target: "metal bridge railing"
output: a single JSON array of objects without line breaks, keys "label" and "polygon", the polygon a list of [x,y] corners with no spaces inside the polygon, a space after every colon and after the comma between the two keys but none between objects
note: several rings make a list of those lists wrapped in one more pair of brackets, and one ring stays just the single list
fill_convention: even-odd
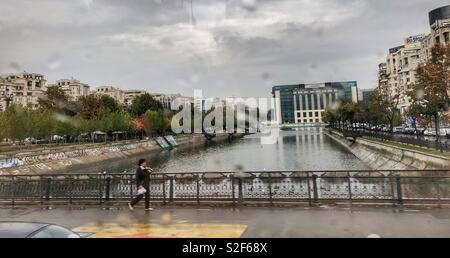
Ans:
[{"label": "metal bridge railing", "polygon": [[373,138],[385,141],[397,142],[405,144],[411,145],[444,151],[450,151],[450,144],[445,136],[441,137],[441,141],[437,141],[434,139],[428,139],[424,136],[408,135],[395,134],[383,132],[358,131],[343,131],[343,135],[352,135],[352,137],[355,135],[359,137],[364,137]]},{"label": "metal bridge railing", "polygon": [[[287,171],[265,172],[219,172],[164,174],[153,174],[151,178],[150,193],[152,202],[159,202],[163,204],[192,203],[228,203],[236,205],[258,202],[265,203],[291,203],[300,202],[312,205],[316,203],[345,201],[358,202],[384,202],[396,204],[409,203],[450,203],[450,171],[442,170],[412,171],[318,171],[303,172]],[[71,204],[91,204],[100,205],[118,203],[128,201],[133,198],[137,191],[133,174],[79,174],[73,175],[0,176],[0,204],[13,205],[28,203],[38,203],[45,205],[54,203]]]}]

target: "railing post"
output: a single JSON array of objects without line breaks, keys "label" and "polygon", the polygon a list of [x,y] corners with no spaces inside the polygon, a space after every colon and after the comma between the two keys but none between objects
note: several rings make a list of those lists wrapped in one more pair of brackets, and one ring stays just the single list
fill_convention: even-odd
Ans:
[{"label": "railing post", "polygon": [[72,205],[72,201],[73,189],[73,181],[71,176],[69,176],[69,205]]},{"label": "railing post", "polygon": [[15,177],[14,175],[12,178],[11,193],[12,207],[16,206],[15,205],[15,180],[16,182]]},{"label": "railing post", "polygon": [[242,178],[238,178],[238,195],[239,203],[243,203],[244,202],[243,189],[243,180]]},{"label": "railing post", "polygon": [[51,186],[52,180],[51,178],[47,178],[46,180],[45,193],[45,201],[48,203],[50,201],[51,191]]},{"label": "railing post", "polygon": [[401,182],[401,176],[399,175],[397,175],[396,178],[397,197],[397,201],[399,205],[402,205],[403,201],[402,193]]},{"label": "railing post", "polygon": [[440,187],[439,178],[434,178],[434,176],[431,180],[434,182],[437,188],[437,195],[438,201],[438,205],[441,206],[441,191]]},{"label": "railing post", "polygon": [[129,182],[130,192],[130,200],[132,200],[134,196],[133,193],[133,184],[134,184],[133,180],[133,176],[131,174],[130,176]]},{"label": "railing post", "polygon": [[102,205],[103,203],[103,183],[102,185],[103,180],[102,179],[103,175],[100,175],[97,179],[99,191],[99,204]]},{"label": "railing post", "polygon": [[269,192],[270,204],[273,205],[273,200],[272,185],[272,180],[271,173],[269,173]]},{"label": "railing post", "polygon": [[310,178],[310,172],[307,172],[307,184],[308,194],[308,198],[309,206],[312,207],[312,198],[311,193]]},{"label": "railing post", "polygon": [[200,175],[198,174],[195,176],[196,180],[196,195],[197,205],[200,205]]},{"label": "railing post", "polygon": [[318,193],[318,189],[317,182],[318,176],[314,174],[312,177],[313,181],[313,194],[314,202],[317,203],[318,203],[319,199]]},{"label": "railing post", "polygon": [[174,180],[173,176],[170,177],[169,192],[169,202],[172,203],[173,203],[174,195]]},{"label": "railing post", "polygon": [[39,180],[40,192],[40,201],[41,207],[44,203],[44,194],[43,187],[44,185],[42,176],[39,176]]},{"label": "railing post", "polygon": [[105,197],[106,201],[109,202],[110,200],[110,192],[111,182],[111,178],[109,176],[106,178],[106,182]]},{"label": "railing post", "polygon": [[162,179],[163,185],[163,205],[166,205],[166,181],[164,173],[162,176],[164,178]]},{"label": "railing post", "polygon": [[347,173],[348,183],[348,189],[350,204],[352,204],[352,195],[351,182],[351,178],[350,173]]},{"label": "railing post", "polygon": [[232,198],[233,206],[237,205],[236,204],[235,191],[234,175],[231,175],[230,178],[231,182],[232,194]]}]

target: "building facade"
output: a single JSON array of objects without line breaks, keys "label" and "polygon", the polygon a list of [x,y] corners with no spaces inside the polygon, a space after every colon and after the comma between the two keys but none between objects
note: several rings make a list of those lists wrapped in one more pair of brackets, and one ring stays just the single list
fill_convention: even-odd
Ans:
[{"label": "building facade", "polygon": [[313,84],[286,85],[273,87],[272,93],[275,100],[275,111],[277,120],[279,124],[319,124],[323,123],[322,117],[325,109],[335,103],[338,103],[342,101],[347,101],[358,102],[358,87],[356,81],[350,81],[348,82],[332,82]]},{"label": "building facade", "polygon": [[182,106],[183,107],[190,106],[193,102],[194,104],[194,99],[191,97],[185,97],[180,94],[152,94],[153,98],[161,103],[165,109],[169,109],[171,110],[172,108],[176,109]]},{"label": "building facade", "polygon": [[121,105],[125,108],[127,108],[131,106],[135,98],[141,96],[145,94],[147,94],[147,92],[142,90],[122,90],[118,88],[116,88],[112,86],[101,86],[99,87],[92,93],[100,96],[103,95],[107,95],[113,98],[114,99]]},{"label": "building facade", "polygon": [[45,92],[46,88],[46,81],[43,75],[34,73],[29,73],[25,72],[23,73],[4,75],[0,76],[0,109],[5,110],[8,104],[15,104],[30,107],[34,109],[38,108],[39,103],[38,102],[40,96]]},{"label": "building facade", "polygon": [[431,57],[431,51],[432,47],[438,44],[450,44],[450,5],[448,5],[443,7],[432,10],[429,14],[429,22],[431,33],[426,36],[423,42],[423,56],[427,59]]},{"label": "building facade", "polygon": [[359,90],[359,96],[358,100],[361,102],[367,103],[369,101],[373,94],[375,90],[376,89],[363,89]]},{"label": "building facade", "polygon": [[47,87],[59,87],[69,98],[69,100],[74,101],[78,100],[80,97],[84,97],[89,95],[90,93],[90,87],[88,84],[82,83],[80,81],[73,79],[62,79],[57,81],[56,80],[55,84],[50,85]]},{"label": "building facade", "polygon": [[404,40],[404,45],[389,49],[389,53],[386,59],[386,63],[380,64],[379,71],[379,89],[388,91],[391,97],[398,99],[398,109],[400,113],[405,116],[411,104],[411,101],[407,94],[416,82],[416,71],[419,64],[425,62],[431,58],[431,51],[434,46],[438,44],[450,44],[450,5],[433,10],[429,14],[429,19],[431,32],[428,34],[421,34],[409,37]]}]

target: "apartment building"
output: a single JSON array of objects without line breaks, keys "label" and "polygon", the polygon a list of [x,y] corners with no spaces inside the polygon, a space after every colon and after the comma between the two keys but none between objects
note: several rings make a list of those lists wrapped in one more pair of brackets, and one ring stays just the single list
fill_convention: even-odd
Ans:
[{"label": "apartment building", "polygon": [[192,105],[190,103],[194,103],[194,99],[191,97],[187,97],[183,96],[180,94],[152,94],[153,98],[158,101],[162,103],[163,107],[166,109],[170,109],[174,108],[176,109],[179,107],[183,106],[183,107]]},{"label": "apartment building", "polygon": [[113,98],[120,104],[124,107],[130,107],[132,104],[135,98],[143,95],[147,93],[146,91],[142,90],[124,90],[111,86],[99,86],[101,87],[97,87],[93,94],[102,95],[107,95]]},{"label": "apartment building", "polygon": [[0,76],[0,110],[4,110],[10,104],[15,104],[24,106],[28,106],[34,109],[38,108],[38,101],[40,96],[45,92],[46,88],[46,81],[43,75],[35,73],[29,73],[25,72],[22,73],[3,75]]},{"label": "apartment building", "polygon": [[90,92],[90,87],[88,84],[82,83],[79,81],[72,78],[73,79],[62,79],[55,82],[55,84],[49,85],[47,86],[50,87],[54,87],[54,86],[58,87],[64,91],[65,93],[69,98],[69,100],[74,101],[78,100],[81,97],[88,96]]},{"label": "apartment building", "polygon": [[389,49],[389,53],[386,59],[386,63],[379,64],[379,88],[388,91],[392,97],[398,98],[398,109],[401,114],[405,115],[411,104],[411,100],[406,94],[416,82],[416,71],[419,64],[425,62],[431,58],[431,49],[438,44],[450,44],[450,5],[433,10],[429,14],[429,19],[431,32],[428,34],[421,34],[408,37],[404,41],[404,45]]}]

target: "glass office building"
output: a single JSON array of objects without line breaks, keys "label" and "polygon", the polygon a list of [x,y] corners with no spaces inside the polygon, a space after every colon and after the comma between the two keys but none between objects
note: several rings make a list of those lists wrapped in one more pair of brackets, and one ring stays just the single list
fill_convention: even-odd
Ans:
[{"label": "glass office building", "polygon": [[322,117],[326,108],[332,104],[342,101],[349,101],[358,102],[358,90],[356,81],[350,81],[348,82],[330,82],[314,84],[284,85],[273,87],[272,93],[275,100],[276,117],[279,124],[319,124],[323,123]]}]

